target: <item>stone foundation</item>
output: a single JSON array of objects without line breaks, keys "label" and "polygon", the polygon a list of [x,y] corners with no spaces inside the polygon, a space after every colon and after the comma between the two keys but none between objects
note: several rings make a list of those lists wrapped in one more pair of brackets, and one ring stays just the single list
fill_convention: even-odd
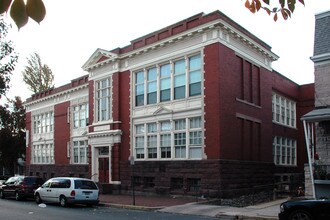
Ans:
[{"label": "stone foundation", "polygon": [[221,160],[200,160],[198,161],[150,161],[146,162],[142,161],[135,161],[134,170],[128,162],[121,162],[121,189],[122,193],[132,190],[131,177],[133,171],[134,173],[135,191],[146,194],[177,194],[195,196],[200,196],[218,198],[228,198],[237,197],[248,194],[255,194],[264,191],[272,192],[274,188],[274,165],[270,163]]},{"label": "stone foundation", "polygon": [[38,176],[43,178],[45,180],[49,179],[53,177],[59,177],[63,176],[70,177],[77,177],[90,178],[89,171],[89,166],[87,165],[40,165],[34,164],[36,165],[30,165],[26,166],[26,170],[25,174],[28,175]]}]

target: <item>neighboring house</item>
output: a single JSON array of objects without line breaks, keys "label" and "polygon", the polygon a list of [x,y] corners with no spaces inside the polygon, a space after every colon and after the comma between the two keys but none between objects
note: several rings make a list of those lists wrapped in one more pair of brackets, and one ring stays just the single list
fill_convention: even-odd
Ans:
[{"label": "neighboring house", "polygon": [[90,75],[72,81],[71,84],[35,95],[26,101],[28,136],[26,170],[32,175],[42,175],[46,178],[63,175],[82,176],[91,178],[100,184],[103,191],[114,190],[128,191],[132,189],[132,178],[137,191],[152,193],[175,193],[200,194],[211,196],[231,197],[263,191],[272,191],[275,186],[282,190],[292,189],[303,181],[303,170],[306,159],[304,136],[300,117],[314,108],[314,84],[300,86],[271,69],[271,63],[278,59],[269,46],[219,11],[208,14],[201,13],[132,41],[130,45],[109,51],[97,49],[83,67]]},{"label": "neighboring house", "polygon": [[[330,111],[330,10],[316,15],[315,28],[314,49],[314,53],[311,59],[314,63],[315,75],[315,109],[302,117],[305,126],[307,149],[310,155],[309,165],[309,169],[306,169],[306,191],[309,196],[318,197],[330,197],[329,191],[330,189]],[[316,188],[314,188],[314,176],[315,180]]]}]

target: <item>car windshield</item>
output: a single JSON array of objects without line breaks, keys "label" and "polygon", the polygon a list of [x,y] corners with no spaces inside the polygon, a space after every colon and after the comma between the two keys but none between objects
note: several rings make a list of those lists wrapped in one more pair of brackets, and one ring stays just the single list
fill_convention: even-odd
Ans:
[{"label": "car windshield", "polygon": [[86,180],[74,180],[75,188],[76,189],[91,189],[96,190],[97,188],[96,184],[92,181]]}]

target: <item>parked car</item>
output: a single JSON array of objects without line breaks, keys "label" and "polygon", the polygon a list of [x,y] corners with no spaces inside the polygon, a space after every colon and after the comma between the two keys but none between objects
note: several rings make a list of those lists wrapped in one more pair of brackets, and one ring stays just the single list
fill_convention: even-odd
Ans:
[{"label": "parked car", "polygon": [[280,207],[279,220],[313,220],[330,219],[330,200],[329,200],[323,199],[325,200],[294,200],[285,202],[280,205]]},{"label": "parked car", "polygon": [[0,186],[4,184],[3,183],[7,180],[0,179]]},{"label": "parked car", "polygon": [[35,176],[13,176],[15,177],[11,177],[3,183],[0,187],[0,196],[3,200],[6,197],[13,197],[17,200],[19,200],[25,198],[33,198],[34,196],[34,191],[44,183],[43,179],[39,177]]},{"label": "parked car", "polygon": [[35,191],[35,200],[37,204],[43,203],[59,203],[63,208],[69,204],[78,204],[95,205],[99,203],[99,191],[98,187],[96,183],[89,179],[72,177],[55,177],[57,178],[52,178],[47,181],[40,187]]}]

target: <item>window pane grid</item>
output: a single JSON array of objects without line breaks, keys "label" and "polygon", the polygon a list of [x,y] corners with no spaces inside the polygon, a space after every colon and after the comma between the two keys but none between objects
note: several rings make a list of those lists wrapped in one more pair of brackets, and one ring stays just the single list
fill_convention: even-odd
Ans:
[{"label": "window pane grid", "polygon": [[96,94],[97,94],[96,98],[97,106],[97,120],[100,121],[105,121],[110,119],[110,107],[111,93],[110,82],[110,78],[108,78],[97,82],[97,89]]},{"label": "window pane grid", "polygon": [[273,142],[273,153],[274,163],[277,165],[296,165],[296,140],[288,138],[280,137],[274,137]]},{"label": "window pane grid", "polygon": [[296,126],[296,112],[295,114],[296,108],[296,104],[295,102],[290,100],[275,93],[273,93],[272,104],[273,118],[273,122],[274,122],[287,126],[295,128]]},{"label": "window pane grid", "polygon": [[46,112],[41,114],[33,116],[33,130],[34,134],[49,133],[53,131],[54,124],[53,113],[54,112]]},{"label": "window pane grid", "polygon": [[51,143],[47,143],[43,144],[37,144],[33,145],[32,152],[32,163],[35,164],[54,164],[54,151],[53,144]]},{"label": "window pane grid", "polygon": [[200,54],[174,61],[170,61],[157,67],[151,67],[138,71],[134,73],[135,79],[135,83],[134,87],[135,91],[135,106],[140,106],[162,102],[187,98],[201,94],[202,62]]},{"label": "window pane grid", "polygon": [[[203,134],[202,131],[202,122],[201,117],[194,117],[192,118],[177,119],[172,121],[152,122],[154,123],[140,124],[135,126],[135,155],[137,159],[186,159],[202,159]],[[147,132],[143,132],[145,127]],[[174,129],[171,128],[173,124]],[[145,157],[145,152],[147,156]]]},{"label": "window pane grid", "polygon": [[88,146],[87,141],[73,141],[73,163],[76,164],[87,164],[88,162]]}]

